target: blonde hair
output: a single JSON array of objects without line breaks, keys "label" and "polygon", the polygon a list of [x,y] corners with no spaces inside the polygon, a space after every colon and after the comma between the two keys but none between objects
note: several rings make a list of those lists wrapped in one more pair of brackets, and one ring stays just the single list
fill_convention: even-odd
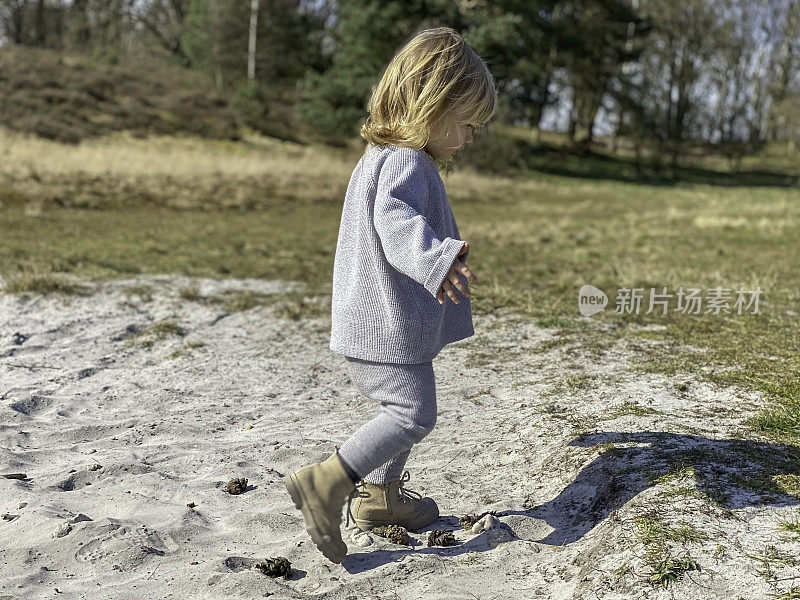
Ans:
[{"label": "blonde hair", "polygon": [[430,139],[432,129],[440,122],[449,128],[459,123],[479,126],[488,122],[494,114],[497,101],[497,89],[494,79],[485,63],[454,29],[447,27],[440,27],[422,31],[398,51],[387,66],[378,84],[374,87],[367,108],[369,115],[360,130],[360,135],[369,143],[380,146],[389,144],[419,149],[424,148]]}]

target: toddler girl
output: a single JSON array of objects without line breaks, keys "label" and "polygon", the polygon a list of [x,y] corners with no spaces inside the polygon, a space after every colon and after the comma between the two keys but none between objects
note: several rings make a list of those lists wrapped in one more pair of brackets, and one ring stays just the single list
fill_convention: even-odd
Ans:
[{"label": "toddler girl", "polygon": [[472,141],[472,129],[491,120],[498,95],[493,78],[484,62],[453,29],[441,27],[420,32],[393,57],[371,97],[361,135],[368,144],[349,181],[341,219],[333,271],[331,349],[343,355],[353,384],[367,397],[381,403],[381,413],[354,432],[327,460],[304,467],[284,478],[291,499],[302,512],[310,537],[328,559],[339,564],[348,551],[339,531],[344,500],[356,498],[354,520],[361,530],[394,523],[412,531],[428,526],[440,517],[436,502],[402,486],[410,474],[403,470],[413,445],[427,435],[436,424],[437,406],[432,361],[446,344],[474,335],[468,283],[478,280],[465,264],[470,244],[461,239],[437,168]]}]

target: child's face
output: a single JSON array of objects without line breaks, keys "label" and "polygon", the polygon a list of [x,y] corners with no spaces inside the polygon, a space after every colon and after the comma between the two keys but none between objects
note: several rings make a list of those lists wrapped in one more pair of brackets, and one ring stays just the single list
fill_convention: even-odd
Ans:
[{"label": "child's face", "polygon": [[451,125],[448,132],[447,123],[440,123],[431,130],[430,140],[424,149],[435,158],[442,160],[447,160],[458,151],[462,150],[466,145],[472,141],[472,132],[474,128],[471,124],[458,122]]}]

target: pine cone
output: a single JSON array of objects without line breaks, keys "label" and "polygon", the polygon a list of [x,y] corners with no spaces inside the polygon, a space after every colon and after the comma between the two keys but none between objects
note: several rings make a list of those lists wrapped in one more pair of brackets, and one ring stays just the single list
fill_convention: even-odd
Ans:
[{"label": "pine cone", "polygon": [[248,480],[245,478],[235,478],[230,480],[223,490],[233,495],[237,495],[243,493],[246,489]]},{"label": "pine cone", "polygon": [[275,557],[266,560],[256,565],[263,573],[272,577],[277,577],[283,575],[285,579],[289,579],[292,574],[291,565],[288,559],[284,557]]},{"label": "pine cone", "polygon": [[386,533],[385,537],[392,543],[402,545],[409,545],[409,536],[406,530],[402,526],[394,525],[389,525],[386,529]]},{"label": "pine cone", "polygon": [[479,514],[471,514],[465,515],[459,518],[459,522],[463,529],[471,529],[475,523],[481,519],[485,516],[490,514],[496,516],[497,516],[496,511],[486,511]]},{"label": "pine cone", "polygon": [[428,533],[427,544],[429,547],[434,545],[441,546],[448,546],[455,545],[456,541],[453,535],[453,530],[435,530]]},{"label": "pine cone", "polygon": [[403,545],[409,545],[410,539],[406,530],[402,526],[394,525],[390,525],[386,526],[377,526],[370,530],[370,533],[384,537],[393,543]]}]

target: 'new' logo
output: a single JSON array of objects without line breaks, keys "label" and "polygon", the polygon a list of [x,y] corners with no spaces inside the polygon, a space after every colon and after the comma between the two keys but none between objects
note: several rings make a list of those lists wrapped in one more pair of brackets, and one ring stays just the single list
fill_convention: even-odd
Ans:
[{"label": "'new' logo", "polygon": [[591,316],[603,310],[608,303],[608,297],[603,291],[591,285],[586,284],[579,289],[579,310],[582,315],[587,316]]}]

